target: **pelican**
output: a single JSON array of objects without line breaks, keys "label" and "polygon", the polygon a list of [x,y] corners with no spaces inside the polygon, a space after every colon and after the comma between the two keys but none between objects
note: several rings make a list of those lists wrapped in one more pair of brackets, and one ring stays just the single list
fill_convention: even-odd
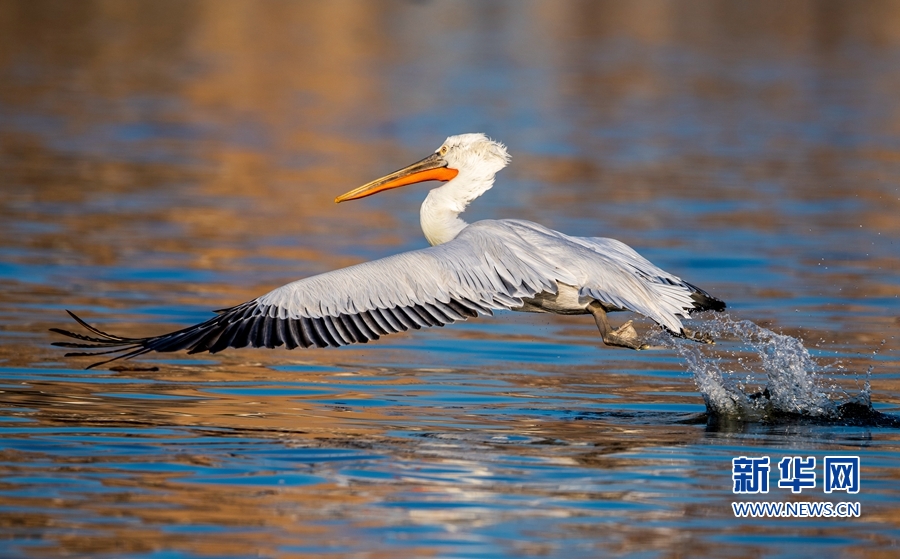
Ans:
[{"label": "pelican", "polygon": [[89,368],[155,351],[218,352],[230,347],[334,347],[367,342],[389,334],[462,321],[497,310],[592,315],[604,344],[637,350],[650,347],[637,335],[631,320],[613,330],[606,313],[627,310],[646,316],[674,335],[712,344],[710,337],[690,332],[681,323],[695,311],[724,311],[725,303],[699,288],[653,265],[624,243],[610,238],[573,237],[525,220],[486,220],[468,224],[459,217],[469,204],[493,186],[496,174],[511,161],[505,146],[478,132],[448,137],[437,150],[421,160],[335,198],[337,203],[362,198],[395,188],[426,181],[443,182],[429,192],[420,210],[421,227],[430,247],[403,253],[294,281],[250,301],[216,312],[216,316],[202,323],[162,335],[130,339],[103,332],[67,310],[73,319],[93,335],[83,335],[56,328],[50,330],[81,342],[55,342],[56,346],[95,350],[65,356],[115,356],[93,364]]}]

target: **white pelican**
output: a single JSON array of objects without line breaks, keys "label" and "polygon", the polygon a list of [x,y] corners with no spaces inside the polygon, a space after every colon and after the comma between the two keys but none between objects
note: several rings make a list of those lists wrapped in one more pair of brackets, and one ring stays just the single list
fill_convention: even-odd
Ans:
[{"label": "white pelican", "polygon": [[229,347],[334,347],[377,340],[384,335],[429,326],[441,326],[498,310],[592,315],[606,345],[645,350],[630,320],[615,330],[608,323],[607,312],[629,310],[649,317],[671,333],[711,344],[711,339],[685,330],[679,317],[687,319],[692,311],[725,309],[725,303],[693,285],[653,265],[628,246],[614,239],[573,237],[524,220],[484,220],[469,225],[458,216],[468,204],[493,186],[495,174],[507,165],[510,158],[504,145],[480,133],[450,136],[435,152],[415,163],[336,198],[336,203],[356,199],[414,183],[435,180],[445,183],[430,191],[420,209],[421,227],[431,247],[403,253],[295,281],[248,302],[218,311],[214,319],[170,333],[144,338],[127,338],[105,333],[67,312],[94,336],[87,336],[56,328],[52,331],[90,343],[57,342],[58,347],[102,349],[98,352],[70,353],[66,356],[117,354],[110,359],[92,364],[88,368],[154,351],[218,352]]}]

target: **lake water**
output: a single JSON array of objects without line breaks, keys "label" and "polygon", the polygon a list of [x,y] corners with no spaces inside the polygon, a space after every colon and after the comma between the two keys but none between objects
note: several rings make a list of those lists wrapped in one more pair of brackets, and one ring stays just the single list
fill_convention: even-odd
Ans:
[{"label": "lake water", "polygon": [[[566,557],[895,557],[900,546],[900,62],[900,3],[883,1],[758,3],[682,2],[36,2],[0,2],[0,557]],[[427,184],[336,206],[333,197],[429,154],[450,134],[479,131],[507,143],[514,160],[465,218],[526,218],[574,235],[618,237],[661,266],[729,302],[728,316],[701,321],[720,341],[705,347],[663,339],[645,319],[634,323],[666,349],[636,352],[604,347],[590,318],[509,313],[336,350],[233,350],[214,355],[157,354],[88,371],[89,359],[65,357],[49,327],[74,328],[65,308],[122,336],[157,334],[192,324],[294,279],[426,245],[417,218]],[[860,515],[852,518],[735,518],[732,502],[859,502]],[[771,457],[768,495],[735,495],[733,458]],[[826,456],[859,456],[860,492],[825,492],[822,465]],[[816,457],[816,486],[797,495],[777,485],[782,457]]]}]

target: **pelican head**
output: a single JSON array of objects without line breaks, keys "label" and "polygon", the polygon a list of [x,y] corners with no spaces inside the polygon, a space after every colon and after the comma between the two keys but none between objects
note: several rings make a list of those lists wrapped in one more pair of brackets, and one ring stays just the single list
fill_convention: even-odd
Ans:
[{"label": "pelican head", "polygon": [[386,190],[421,182],[435,180],[444,182],[453,180],[459,175],[462,182],[469,184],[486,184],[486,188],[480,190],[475,196],[479,195],[492,185],[494,175],[508,164],[510,157],[503,143],[492,140],[482,133],[467,133],[448,137],[440,147],[428,156],[421,160],[337,197],[335,203],[366,197]]}]

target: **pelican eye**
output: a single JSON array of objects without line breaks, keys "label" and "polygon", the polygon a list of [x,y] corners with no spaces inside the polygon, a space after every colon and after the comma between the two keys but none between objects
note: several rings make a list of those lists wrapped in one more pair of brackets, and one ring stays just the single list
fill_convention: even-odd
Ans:
[{"label": "pelican eye", "polygon": [[438,152],[441,156],[445,156],[446,155],[448,151],[448,147],[445,145],[446,146],[442,146],[438,151]]}]

